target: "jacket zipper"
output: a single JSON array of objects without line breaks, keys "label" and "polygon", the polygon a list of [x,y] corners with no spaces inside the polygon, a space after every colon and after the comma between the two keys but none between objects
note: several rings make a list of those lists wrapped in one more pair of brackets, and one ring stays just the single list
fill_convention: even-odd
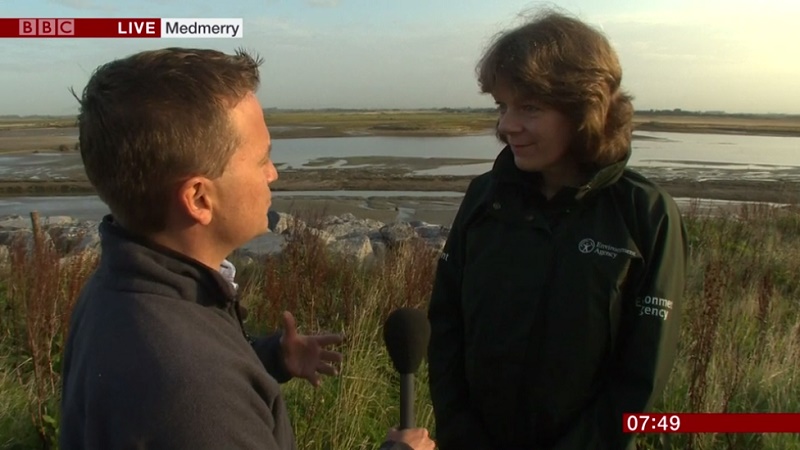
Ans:
[{"label": "jacket zipper", "polygon": [[251,345],[255,343],[255,340],[247,332],[244,326],[241,316],[239,308],[239,297],[237,293],[233,298],[233,306],[236,318],[237,318],[241,330],[244,337]]}]

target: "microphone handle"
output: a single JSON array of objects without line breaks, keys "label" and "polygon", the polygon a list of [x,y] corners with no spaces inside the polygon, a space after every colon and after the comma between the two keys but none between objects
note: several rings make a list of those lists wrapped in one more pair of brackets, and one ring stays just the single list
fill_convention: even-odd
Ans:
[{"label": "microphone handle", "polygon": [[415,399],[414,382],[414,373],[410,374],[400,374],[400,430],[408,429],[416,427],[415,423],[414,406]]}]

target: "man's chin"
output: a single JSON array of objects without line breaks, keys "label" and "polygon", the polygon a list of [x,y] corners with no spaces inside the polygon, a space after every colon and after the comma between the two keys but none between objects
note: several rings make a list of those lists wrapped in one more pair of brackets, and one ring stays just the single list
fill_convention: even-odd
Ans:
[{"label": "man's chin", "polygon": [[253,237],[252,239],[259,237],[272,232],[274,228],[269,222],[269,220],[265,220],[259,227],[257,230],[254,230]]},{"label": "man's chin", "polygon": [[248,239],[239,246],[242,246],[253,241],[254,240],[264,236],[270,233],[269,229],[265,227],[265,228],[259,230],[255,232],[251,233],[249,239]]}]

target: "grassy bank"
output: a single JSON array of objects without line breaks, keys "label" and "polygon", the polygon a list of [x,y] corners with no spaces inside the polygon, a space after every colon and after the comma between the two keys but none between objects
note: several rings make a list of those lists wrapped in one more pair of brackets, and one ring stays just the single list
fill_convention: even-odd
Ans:
[{"label": "grassy bank", "polygon": [[314,137],[332,137],[360,135],[391,136],[438,136],[471,134],[487,132],[493,128],[496,120],[496,114],[483,111],[451,111],[423,110],[421,111],[375,111],[341,112],[308,111],[286,112],[265,112],[265,119],[273,134],[277,138]]},{"label": "grassy bank", "polygon": [[[690,211],[686,214],[692,249],[679,359],[666,392],[656,408],[663,412],[800,412],[800,316],[795,312],[800,289],[800,217],[796,213],[746,206],[735,216],[703,219]],[[426,307],[437,255],[424,247],[411,245],[391,250],[384,262],[367,267],[329,256],[315,237],[296,232],[282,255],[242,268],[239,281],[249,313],[247,324],[255,331],[273,330],[283,309],[294,311],[305,332],[328,330],[344,332],[347,338],[341,350],[346,357],[340,378],[328,378],[318,391],[296,380],[284,386],[301,449],[373,449],[387,427],[398,422],[398,382],[381,340],[381,325],[388,312],[399,306]],[[18,248],[0,274],[0,304],[5,312],[0,319],[0,448],[42,448],[56,436],[60,350],[76,291],[96,262],[93,258],[76,259],[67,264],[57,265],[58,254],[43,250],[31,255]],[[800,437],[793,435],[705,434],[638,437],[642,449],[800,449]],[[433,427],[424,366],[418,379],[417,411],[419,425]]]},{"label": "grassy bank", "polygon": [[[497,120],[496,112],[489,110],[423,110],[419,111],[371,111],[349,112],[325,111],[265,112],[265,119],[270,127],[293,127],[285,130],[275,129],[272,134],[277,138],[312,137],[332,137],[357,135],[418,136],[442,136],[492,132]],[[635,131],[649,131],[699,133],[768,135],[775,136],[800,136],[800,116],[786,116],[678,113],[668,114],[637,112],[634,117]]]},{"label": "grassy bank", "polygon": [[690,114],[669,114],[637,113],[634,120],[636,125],[636,129],[640,131],[648,131],[720,134],[741,134],[775,136],[800,136],[800,116],[778,116],[707,114],[700,115]]},{"label": "grassy bank", "polygon": [[[447,136],[491,132],[497,120],[497,115],[492,109],[444,109],[400,110],[264,110],[264,116],[274,138],[335,137],[365,135],[408,136]],[[656,131],[733,134],[754,134],[784,136],[800,136],[800,116],[795,115],[719,114],[707,114],[687,112],[667,113],[639,111],[633,116],[636,129],[640,131]],[[0,118],[0,130],[17,130],[41,128],[72,128],[76,126],[76,117],[12,117]],[[73,146],[75,141],[63,141],[64,145]]]}]

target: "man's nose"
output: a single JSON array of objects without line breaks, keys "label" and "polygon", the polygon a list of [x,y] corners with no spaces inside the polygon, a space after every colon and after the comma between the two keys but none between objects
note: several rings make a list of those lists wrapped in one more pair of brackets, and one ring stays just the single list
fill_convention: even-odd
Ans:
[{"label": "man's nose", "polygon": [[267,181],[268,183],[272,183],[276,181],[279,177],[278,172],[276,168],[272,162],[270,161],[266,169],[267,171]]}]

